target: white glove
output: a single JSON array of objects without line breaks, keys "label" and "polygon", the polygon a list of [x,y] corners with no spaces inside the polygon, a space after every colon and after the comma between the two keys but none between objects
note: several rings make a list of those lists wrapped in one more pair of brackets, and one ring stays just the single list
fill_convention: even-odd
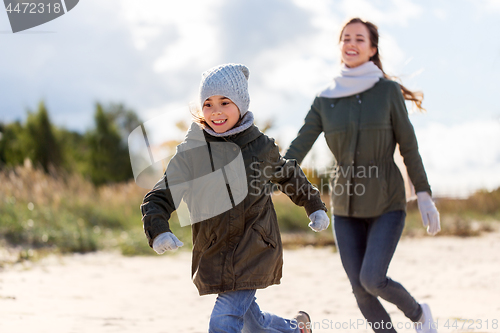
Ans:
[{"label": "white glove", "polygon": [[420,211],[424,227],[427,227],[427,233],[433,236],[438,233],[441,229],[440,224],[440,216],[438,211],[429,193],[425,191],[421,192],[418,192],[417,195],[418,206]]},{"label": "white glove", "polygon": [[319,232],[325,230],[329,226],[330,222],[330,220],[327,214],[324,210],[319,210],[314,212],[308,217],[312,221],[309,223],[309,227],[316,232]]},{"label": "white glove", "polygon": [[170,250],[175,250],[184,245],[173,233],[169,232],[164,232],[156,237],[153,242],[153,249],[159,254],[163,254],[165,251]]}]

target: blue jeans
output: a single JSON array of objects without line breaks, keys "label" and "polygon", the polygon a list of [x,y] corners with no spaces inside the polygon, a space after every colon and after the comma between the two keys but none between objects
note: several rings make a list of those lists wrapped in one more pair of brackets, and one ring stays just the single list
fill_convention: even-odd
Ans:
[{"label": "blue jeans", "polygon": [[257,290],[236,290],[222,293],[218,295],[210,318],[209,329],[209,333],[238,333],[242,332],[247,333],[274,333],[278,332],[291,333],[298,333],[299,330],[295,321],[284,319],[273,314],[262,312],[256,302],[255,294]]},{"label": "blue jeans", "polygon": [[387,277],[388,268],[402,233],[404,226],[406,214],[404,211],[393,211],[374,218],[360,218],[346,217],[334,215],[334,230],[338,248],[343,266],[346,272],[358,305],[362,313],[375,332],[395,332],[389,315],[378,299],[379,297],[396,305],[408,318],[414,322],[419,320],[422,313],[420,305],[401,284]]}]

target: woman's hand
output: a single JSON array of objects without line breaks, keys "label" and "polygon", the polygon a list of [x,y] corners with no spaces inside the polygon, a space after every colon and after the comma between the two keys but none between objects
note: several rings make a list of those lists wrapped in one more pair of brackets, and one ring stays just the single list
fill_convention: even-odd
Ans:
[{"label": "woman's hand", "polygon": [[319,232],[325,230],[329,226],[330,222],[330,220],[327,214],[324,210],[317,210],[310,215],[309,218],[312,221],[309,223],[309,227],[316,232]]},{"label": "woman's hand", "polygon": [[418,205],[421,215],[424,227],[427,227],[427,233],[433,236],[438,233],[441,229],[440,224],[440,218],[439,213],[429,193],[425,191],[417,193],[417,199]]},{"label": "woman's hand", "polygon": [[182,246],[183,246],[183,244],[173,233],[169,232],[164,232],[156,237],[153,242],[153,249],[159,254],[163,254],[165,251],[170,250],[175,250]]}]

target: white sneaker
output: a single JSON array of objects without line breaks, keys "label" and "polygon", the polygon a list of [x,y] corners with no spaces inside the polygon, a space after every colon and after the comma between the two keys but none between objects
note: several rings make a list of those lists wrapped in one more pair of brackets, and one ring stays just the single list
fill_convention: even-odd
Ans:
[{"label": "white sneaker", "polygon": [[415,323],[415,328],[417,333],[437,333],[437,332],[436,328],[437,324],[433,322],[432,313],[431,315],[430,307],[425,303],[421,304],[420,304],[422,308],[423,311],[422,316],[419,321]]}]

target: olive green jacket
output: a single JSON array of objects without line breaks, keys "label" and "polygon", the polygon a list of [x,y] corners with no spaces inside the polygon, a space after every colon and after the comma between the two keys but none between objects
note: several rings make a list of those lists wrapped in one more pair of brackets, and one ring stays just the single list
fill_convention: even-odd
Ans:
[{"label": "olive green jacket", "polygon": [[332,207],[334,215],[358,217],[376,217],[393,210],[407,210],[403,177],[394,161],[393,155],[398,142],[410,178],[417,192],[424,191],[431,191],[418,149],[414,128],[410,122],[402,93],[398,83],[383,78],[371,88],[357,95],[339,98],[316,97],[295,140],[291,144],[284,157],[288,159],[296,159],[300,164],[320,133],[324,132],[327,143],[335,158],[331,188]]},{"label": "olive green jacket", "polygon": [[[177,178],[198,179],[223,167],[214,156],[234,156],[240,149],[246,174],[248,193],[241,202],[234,200],[236,196],[228,183],[226,193],[216,191],[209,194],[215,196],[228,195],[232,197],[233,208],[214,217],[192,224],[193,249],[192,254],[192,277],[200,295],[243,289],[257,289],[280,283],[282,272],[283,252],[277,218],[271,198],[272,183],[278,184],[294,203],[305,208],[307,215],[321,209],[326,211],[326,205],[321,201],[319,191],[310,184],[295,160],[289,161],[282,158],[275,142],[260,131],[253,125],[243,132],[227,137],[214,137],[202,130],[203,143],[189,145],[198,148],[183,151],[182,147],[199,139],[188,134],[186,140],[178,146],[176,155],[171,159],[166,175],[173,164],[186,172]],[[175,208],[170,189],[174,186],[172,181],[165,175],[145,197],[141,206],[145,233],[151,246],[155,237],[161,233],[171,231],[168,222]],[[197,208],[197,203],[190,199],[194,197],[188,187],[184,196],[190,211]]]}]

